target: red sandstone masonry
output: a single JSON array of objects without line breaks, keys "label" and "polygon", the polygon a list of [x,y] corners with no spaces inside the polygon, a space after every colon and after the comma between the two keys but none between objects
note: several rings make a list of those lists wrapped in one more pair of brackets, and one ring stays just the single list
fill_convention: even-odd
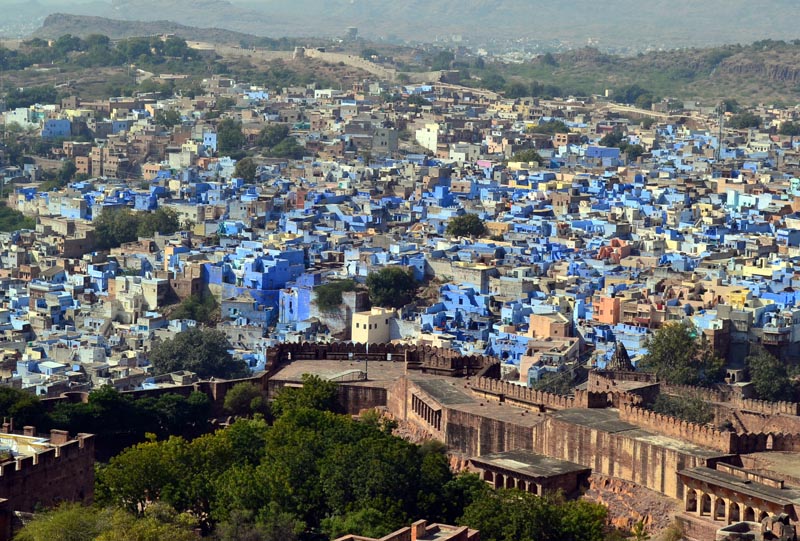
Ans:
[{"label": "red sandstone masonry", "polygon": [[583,390],[576,390],[574,396],[559,395],[531,389],[493,378],[480,377],[473,380],[471,387],[475,393],[495,397],[499,400],[517,403],[523,406],[527,405],[559,410],[564,409],[602,407],[606,406],[606,393],[600,395]]},{"label": "red sandstone masonry", "polygon": [[722,431],[710,426],[692,423],[669,416],[657,413],[638,407],[625,404],[620,409],[620,419],[651,431],[680,439],[700,446],[714,449],[724,453],[736,453],[738,436],[732,432]]},{"label": "red sandstone masonry", "polygon": [[50,507],[61,501],[82,501],[90,503],[93,497],[94,475],[94,443],[93,436],[81,434],[78,440],[70,440],[66,444],[45,450],[32,456],[10,461],[0,464],[0,498],[9,499],[14,510],[26,512],[34,512],[38,506]]},{"label": "red sandstone masonry", "polygon": [[683,386],[669,385],[661,383],[661,389],[663,393],[675,396],[684,396],[688,395],[697,396],[705,401],[723,403],[729,407],[770,415],[778,414],[795,415],[800,415],[800,403],[790,402],[772,402],[754,399],[745,399],[727,392],[714,390],[691,386]]}]

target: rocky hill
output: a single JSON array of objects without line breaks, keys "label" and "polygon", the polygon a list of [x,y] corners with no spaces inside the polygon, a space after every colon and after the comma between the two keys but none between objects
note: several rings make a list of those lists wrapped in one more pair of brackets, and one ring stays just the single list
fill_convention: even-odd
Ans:
[{"label": "rocky hill", "polygon": [[50,38],[54,39],[66,34],[84,37],[91,34],[102,34],[114,39],[166,34],[173,34],[188,40],[200,40],[223,44],[239,44],[243,42],[255,42],[262,39],[253,35],[217,28],[198,28],[186,26],[168,20],[146,21],[134,21],[111,19],[102,17],[56,13],[47,16],[43,22],[42,27],[34,32],[33,37]]},{"label": "rocky hill", "polygon": [[602,49],[667,48],[749,42],[763,38],[790,39],[797,37],[796,21],[800,16],[800,4],[794,0],[705,0],[674,0],[668,3],[657,0],[576,0],[569,2],[554,2],[547,0],[415,0],[236,0],[88,0],[81,2],[62,0],[38,0],[46,3],[39,12],[45,14],[47,10],[128,20],[171,20],[185,25],[201,27],[213,26],[263,36],[342,36],[347,26],[357,26],[363,35],[373,39],[384,39],[388,36],[431,42],[440,37],[448,38],[454,35],[489,41],[513,39],[557,40],[569,46],[580,47],[589,43]]},{"label": "rocky hill", "polygon": [[600,93],[607,89],[613,90],[628,85],[637,85],[649,91],[656,97],[701,98],[713,100],[735,98],[743,102],[779,102],[788,103],[800,101],[800,43],[776,41],[761,41],[746,46],[736,45],[708,48],[694,48],[648,53],[631,57],[606,54],[595,49],[583,48],[521,64],[498,65],[497,69],[507,80],[526,83],[533,80],[562,88],[566,93],[579,94]]}]

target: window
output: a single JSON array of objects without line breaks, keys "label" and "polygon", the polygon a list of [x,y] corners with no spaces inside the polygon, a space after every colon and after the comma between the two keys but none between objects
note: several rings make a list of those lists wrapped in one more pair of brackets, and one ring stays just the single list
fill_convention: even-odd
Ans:
[{"label": "window", "polygon": [[388,325],[388,323],[389,319],[387,319],[389,318],[385,319],[385,324]]}]

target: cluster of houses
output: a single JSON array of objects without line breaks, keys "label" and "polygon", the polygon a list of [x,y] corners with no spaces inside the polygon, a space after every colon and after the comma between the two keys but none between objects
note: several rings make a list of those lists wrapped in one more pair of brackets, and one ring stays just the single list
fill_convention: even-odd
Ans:
[{"label": "cluster of houses", "polygon": [[[0,167],[8,206],[36,219],[36,229],[0,233],[0,373],[7,383],[47,396],[107,383],[123,390],[173,384],[188,376],[155,377],[146,358],[154,341],[173,336],[198,322],[170,317],[177,302],[214,297],[220,313],[214,324],[228,335],[234,353],[256,371],[264,367],[266,348],[278,342],[350,340],[363,343],[403,341],[501,357],[504,378],[530,388],[544,377],[585,365],[603,368],[621,342],[634,362],[644,354],[649,333],[670,321],[690,320],[721,356],[740,362],[754,340],[792,356],[800,343],[800,309],[796,305],[800,259],[800,152],[792,137],[775,135],[779,126],[797,117],[796,109],[756,108],[763,129],[731,130],[715,109],[664,101],[647,111],[616,105],[600,99],[506,99],[493,93],[444,84],[399,86],[361,81],[344,90],[299,87],[274,92],[213,76],[201,96],[164,99],[148,96],[87,102],[77,98],[5,112],[4,121],[58,143],[50,154],[23,168]],[[364,286],[343,291],[339,307],[320,309],[314,290],[336,279],[364,284],[368,275],[390,265],[406,267],[423,286],[417,299],[398,309],[371,306]],[[99,252],[93,221],[111,208],[146,213],[165,207],[175,212],[183,225],[178,233],[141,239]],[[254,178],[239,178],[220,126],[220,115],[240,122],[244,148],[254,147],[266,126],[282,125],[304,150],[304,159],[257,156]],[[56,167],[70,159],[83,179],[46,192],[37,181],[43,168]],[[467,213],[479,216],[487,228],[484,235],[455,238],[447,234],[448,222]],[[602,138],[617,133],[626,145],[603,146]],[[536,161],[516,161],[515,155],[535,149]],[[177,113],[173,127],[158,121],[166,112]]]}]

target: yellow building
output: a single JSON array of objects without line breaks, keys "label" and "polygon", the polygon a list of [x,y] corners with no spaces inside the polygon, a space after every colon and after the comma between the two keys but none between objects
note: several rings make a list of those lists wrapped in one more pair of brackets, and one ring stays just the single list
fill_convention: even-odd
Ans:
[{"label": "yellow building", "polygon": [[390,328],[391,322],[396,316],[395,310],[378,307],[373,307],[370,311],[354,313],[352,317],[352,341],[356,343],[371,344],[388,343],[390,340]]}]

